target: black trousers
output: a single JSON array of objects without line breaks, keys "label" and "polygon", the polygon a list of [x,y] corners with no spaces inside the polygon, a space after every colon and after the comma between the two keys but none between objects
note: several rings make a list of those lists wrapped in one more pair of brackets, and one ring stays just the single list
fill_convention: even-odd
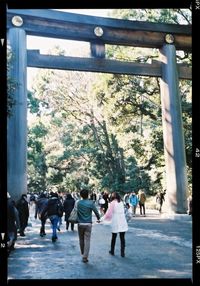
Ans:
[{"label": "black trousers", "polygon": [[70,223],[68,222],[70,221],[66,220],[66,230],[68,230],[70,224],[71,224],[71,229],[73,232],[74,228],[74,223]]},{"label": "black trousers", "polygon": [[[120,238],[121,248],[121,255],[124,255],[125,249],[125,232],[120,232],[119,234]],[[112,233],[111,244],[111,253],[114,254],[115,245],[117,236],[117,233]]]},{"label": "black trousers", "polygon": [[46,218],[41,218],[41,223],[40,234],[45,234],[45,230]]},{"label": "black trousers", "polygon": [[143,215],[141,214],[145,215],[145,204],[139,203],[140,211],[140,215]]}]

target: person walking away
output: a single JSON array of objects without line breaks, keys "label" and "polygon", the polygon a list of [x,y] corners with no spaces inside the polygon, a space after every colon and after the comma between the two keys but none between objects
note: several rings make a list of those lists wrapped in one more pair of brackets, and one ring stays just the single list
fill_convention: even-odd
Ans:
[{"label": "person walking away", "polygon": [[106,190],[103,194],[103,196],[102,196],[105,202],[103,208],[103,210],[104,214],[105,214],[108,208],[109,202],[109,195],[107,191]]},{"label": "person walking away", "polygon": [[135,192],[132,192],[129,198],[129,203],[132,209],[132,216],[136,216],[136,210],[138,203],[138,198]]},{"label": "person walking away", "polygon": [[54,242],[58,239],[57,234],[57,230],[59,218],[59,214],[58,210],[60,202],[57,193],[51,192],[50,195],[50,197],[47,204],[47,213],[48,217],[50,220],[52,228],[52,242]]},{"label": "person walking away", "polygon": [[30,206],[33,206],[36,201],[36,195],[33,193],[31,193],[29,198],[28,201]]},{"label": "person walking away", "polygon": [[90,196],[90,199],[94,201],[94,203],[96,203],[97,197],[96,193],[93,191]]},{"label": "person walking away", "polygon": [[48,198],[46,197],[45,193],[41,193],[40,197],[38,199],[35,204],[35,219],[37,219],[37,215],[41,222],[40,235],[42,238],[45,234],[46,236],[45,230],[45,226],[47,218],[48,218],[47,211]]},{"label": "person walking away", "polygon": [[103,194],[101,194],[98,201],[100,209],[100,212],[102,216],[103,216],[105,212],[104,209],[105,201],[102,195]]},{"label": "person walking away", "polygon": [[[59,189],[57,193],[58,193],[58,198],[60,202],[60,203],[63,207],[64,198],[63,200],[63,196],[62,193]],[[62,216],[59,216],[58,225],[57,224],[57,229],[59,232],[62,224]]]},{"label": "person walking away", "polygon": [[116,254],[115,253],[115,245],[118,232],[120,237],[121,251],[121,256],[125,258],[125,234],[128,230],[128,226],[127,221],[125,215],[124,204],[118,192],[112,192],[111,202],[107,211],[103,217],[102,216],[101,221],[107,220],[111,220],[112,237],[111,240],[111,247],[109,253],[112,255]]},{"label": "person walking away", "polygon": [[18,212],[17,208],[15,207],[15,203],[13,199],[11,197],[9,193],[7,193],[7,247],[8,255],[9,255],[11,251],[15,249],[15,243],[17,239],[17,231],[20,227],[20,224]]},{"label": "person walking away", "polygon": [[24,232],[28,224],[29,214],[29,206],[26,194],[22,194],[20,199],[17,201],[16,206],[19,214],[20,226],[20,236],[25,236],[25,234]]},{"label": "person walking away", "polygon": [[124,202],[128,209],[130,206],[129,201],[130,203],[130,197],[129,199],[130,195],[131,194],[127,193],[125,194],[123,200],[124,198]]},{"label": "person walking away", "polygon": [[145,212],[145,208],[146,196],[144,190],[139,190],[138,196],[140,211],[140,215],[146,216]]},{"label": "person walking away", "polygon": [[162,211],[162,206],[164,201],[165,201],[164,195],[165,194],[159,191],[156,196],[156,200],[157,208],[160,214]]},{"label": "person walking away", "polygon": [[88,260],[89,253],[90,247],[90,243],[92,228],[92,213],[93,211],[97,218],[97,222],[100,222],[100,215],[93,201],[88,199],[88,191],[87,189],[83,189],[80,191],[80,195],[82,199],[77,202],[78,225],[78,231],[79,239],[80,249],[82,256],[82,261],[87,264]]},{"label": "person walking away", "polygon": [[64,201],[63,206],[65,214],[66,230],[68,230],[70,224],[71,224],[71,230],[74,231],[74,223],[70,223],[69,222],[68,220],[71,212],[75,204],[75,200],[72,196],[71,194],[67,194],[67,195]]}]

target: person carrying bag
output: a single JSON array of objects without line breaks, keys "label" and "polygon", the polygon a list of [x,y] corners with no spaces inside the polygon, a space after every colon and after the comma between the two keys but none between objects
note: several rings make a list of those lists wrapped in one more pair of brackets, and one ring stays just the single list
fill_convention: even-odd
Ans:
[{"label": "person carrying bag", "polygon": [[78,218],[77,209],[78,199],[75,203],[74,207],[71,212],[69,217],[68,220],[69,223],[78,223]]}]

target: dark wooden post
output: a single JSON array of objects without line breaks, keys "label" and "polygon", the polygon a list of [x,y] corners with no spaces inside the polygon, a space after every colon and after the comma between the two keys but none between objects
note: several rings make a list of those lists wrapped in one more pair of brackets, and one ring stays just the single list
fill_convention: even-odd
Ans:
[{"label": "dark wooden post", "polygon": [[15,104],[11,116],[8,120],[7,139],[7,189],[13,199],[16,200],[24,193],[27,193],[27,71],[26,38],[26,34],[24,30],[20,28],[11,28],[8,32],[8,46],[9,44],[12,52],[12,67],[10,73],[10,77],[16,82],[17,86],[14,92],[14,96]]},{"label": "dark wooden post", "polygon": [[91,43],[90,45],[91,55],[92,57],[101,58],[105,58],[105,45],[100,43]]},{"label": "dark wooden post", "polygon": [[167,194],[166,194],[168,209],[169,213],[178,213],[182,214],[186,213],[187,209],[186,197],[187,185],[186,165],[185,150],[182,119],[181,102],[179,91],[179,80],[176,59],[176,50],[174,44],[165,44],[161,50],[162,73],[161,82],[161,93],[162,115],[163,127],[164,149],[166,165]]}]

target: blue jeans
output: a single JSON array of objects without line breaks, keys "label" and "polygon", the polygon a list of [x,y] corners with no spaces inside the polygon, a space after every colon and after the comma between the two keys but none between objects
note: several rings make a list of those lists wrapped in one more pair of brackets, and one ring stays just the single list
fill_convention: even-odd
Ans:
[{"label": "blue jeans", "polygon": [[57,227],[59,219],[58,215],[53,215],[49,217],[50,221],[51,221],[52,233],[52,238],[57,238]]},{"label": "blue jeans", "polygon": [[58,220],[58,228],[60,228],[62,223],[62,217],[59,217]]}]

